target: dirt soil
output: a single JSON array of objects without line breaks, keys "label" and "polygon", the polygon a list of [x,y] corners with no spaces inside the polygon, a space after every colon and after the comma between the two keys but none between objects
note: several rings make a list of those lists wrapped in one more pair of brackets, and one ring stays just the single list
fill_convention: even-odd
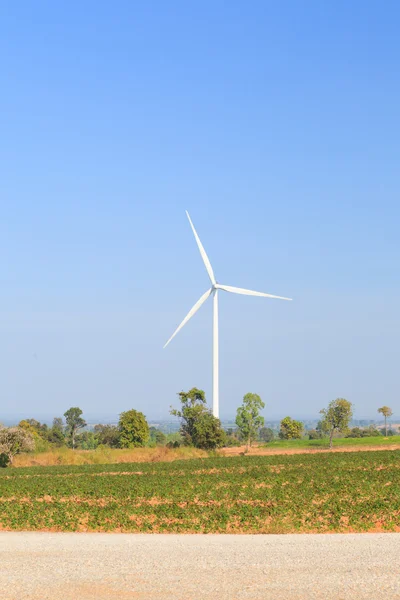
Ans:
[{"label": "dirt soil", "polygon": [[368,445],[352,446],[334,447],[333,449],[325,448],[272,448],[256,446],[253,447],[246,453],[246,446],[226,448],[219,451],[219,454],[227,457],[240,455],[255,456],[278,455],[310,454],[325,453],[372,451],[399,450],[400,448],[400,444],[390,444],[386,445]]}]

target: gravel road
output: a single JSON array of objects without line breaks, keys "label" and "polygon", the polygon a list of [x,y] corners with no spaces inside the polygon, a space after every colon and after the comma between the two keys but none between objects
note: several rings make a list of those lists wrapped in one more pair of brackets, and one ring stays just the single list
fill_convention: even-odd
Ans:
[{"label": "gravel road", "polygon": [[269,535],[159,535],[0,532],[0,600],[132,600],[136,599],[195,600],[209,599],[228,600],[278,600],[320,599],[329,600],[400,599],[400,534]]}]

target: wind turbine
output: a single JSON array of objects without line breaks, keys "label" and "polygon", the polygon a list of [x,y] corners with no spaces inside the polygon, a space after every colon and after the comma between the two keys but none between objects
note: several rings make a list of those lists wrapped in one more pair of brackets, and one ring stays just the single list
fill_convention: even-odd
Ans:
[{"label": "wind turbine", "polygon": [[198,235],[192,222],[189,213],[186,211],[187,216],[209,277],[211,282],[211,288],[205,292],[191,309],[164,346],[164,349],[184,326],[194,315],[211,295],[213,296],[213,415],[219,419],[219,339],[218,316],[218,291],[220,290],[232,293],[253,296],[272,298],[291,301],[291,298],[287,298],[264,293],[231,286],[224,285],[217,283],[211,264]]}]

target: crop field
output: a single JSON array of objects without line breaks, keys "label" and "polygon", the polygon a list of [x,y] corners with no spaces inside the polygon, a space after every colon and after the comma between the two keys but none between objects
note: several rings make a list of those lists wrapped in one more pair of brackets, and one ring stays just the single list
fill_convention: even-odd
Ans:
[{"label": "crop field", "polygon": [[245,533],[400,531],[400,450],[382,452],[369,452],[275,456],[248,456],[229,458],[220,457],[161,463],[140,463],[3,469],[0,473],[0,529],[13,530],[213,533]]}]

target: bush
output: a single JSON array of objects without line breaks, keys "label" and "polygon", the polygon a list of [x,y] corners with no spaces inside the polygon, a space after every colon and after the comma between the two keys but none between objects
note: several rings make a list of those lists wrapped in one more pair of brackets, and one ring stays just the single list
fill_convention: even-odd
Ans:
[{"label": "bush", "polygon": [[309,437],[309,440],[313,440],[322,439],[322,433],[316,429],[312,429],[307,432]]},{"label": "bush", "polygon": [[169,441],[166,445],[166,447],[172,449],[178,448],[182,445],[181,444],[179,441],[175,440],[176,441]]},{"label": "bush", "polygon": [[[370,427],[362,429],[359,427],[353,427],[353,428],[349,430],[345,436],[347,438],[357,438],[372,437],[376,437],[381,435],[381,432],[373,426],[368,426]],[[388,435],[394,435],[392,434],[394,433],[390,434],[388,431]]]},{"label": "bush", "polygon": [[240,441],[236,435],[228,434],[227,434],[225,438],[225,446],[228,447],[234,447],[241,446],[242,444],[241,439]]},{"label": "bush", "polygon": [[0,468],[4,468],[8,467],[10,463],[10,459],[8,455],[5,453],[1,453],[0,456]]}]

